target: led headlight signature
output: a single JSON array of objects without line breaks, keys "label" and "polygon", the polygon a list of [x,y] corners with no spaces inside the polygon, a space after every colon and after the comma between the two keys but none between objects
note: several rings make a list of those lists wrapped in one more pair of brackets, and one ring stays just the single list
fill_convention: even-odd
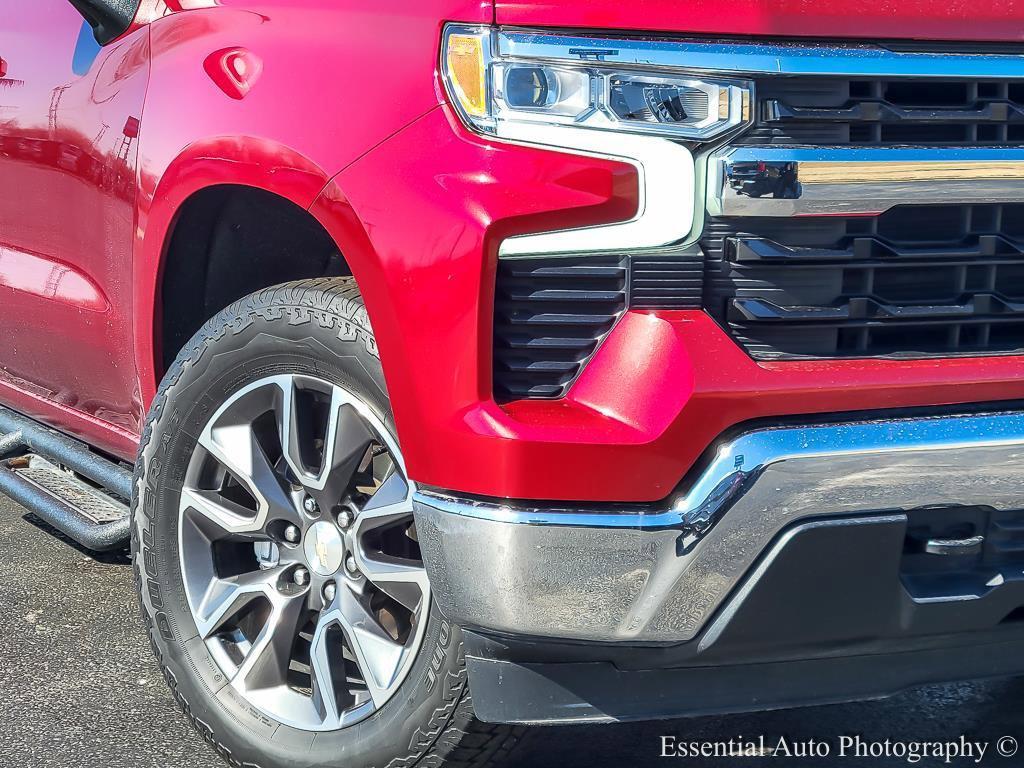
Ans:
[{"label": "led headlight signature", "polygon": [[552,63],[496,56],[492,28],[450,25],[445,31],[441,62],[447,87],[457,109],[467,124],[480,131],[499,134],[504,123],[543,123],[656,135],[698,141],[710,140],[749,122],[752,85],[747,81],[705,77],[696,73],[610,68],[598,61],[581,60],[579,64]]}]

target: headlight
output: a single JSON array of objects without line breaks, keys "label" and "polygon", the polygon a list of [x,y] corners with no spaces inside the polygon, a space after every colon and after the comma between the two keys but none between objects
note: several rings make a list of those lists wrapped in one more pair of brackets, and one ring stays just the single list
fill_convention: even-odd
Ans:
[{"label": "headlight", "polygon": [[587,128],[633,132],[702,141],[714,138],[750,121],[751,87],[750,82],[704,77],[697,74],[607,68],[594,61],[554,65],[539,61],[499,57],[494,48],[492,29],[451,25],[445,29],[442,53],[442,70],[450,97],[466,123],[481,131],[503,135],[503,127],[521,123],[554,123]]}]

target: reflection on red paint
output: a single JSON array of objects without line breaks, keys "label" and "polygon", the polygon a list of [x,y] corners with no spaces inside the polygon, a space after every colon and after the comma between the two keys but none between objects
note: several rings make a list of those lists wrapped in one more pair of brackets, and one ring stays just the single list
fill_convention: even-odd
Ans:
[{"label": "reflection on red paint", "polygon": [[139,137],[139,135],[141,124],[139,119],[135,117],[129,117],[126,121],[122,131],[124,136],[130,139],[135,139]]},{"label": "reflection on red paint", "polygon": [[109,309],[109,304],[99,288],[86,276],[67,265],[56,262],[39,255],[24,252],[0,246],[0,286],[12,289],[93,312],[101,312]]}]

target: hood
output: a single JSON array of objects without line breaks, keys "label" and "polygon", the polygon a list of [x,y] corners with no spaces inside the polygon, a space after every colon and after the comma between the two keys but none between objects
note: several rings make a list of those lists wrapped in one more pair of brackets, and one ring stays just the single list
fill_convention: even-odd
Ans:
[{"label": "hood", "polygon": [[496,23],[514,25],[663,32],[706,35],[832,38],[850,40],[908,39],[966,41],[1024,41],[1024,0],[838,0],[496,0]]}]

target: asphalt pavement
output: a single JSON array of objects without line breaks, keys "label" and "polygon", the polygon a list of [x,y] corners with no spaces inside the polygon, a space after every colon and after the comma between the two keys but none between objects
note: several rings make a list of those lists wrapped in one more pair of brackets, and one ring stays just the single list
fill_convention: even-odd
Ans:
[{"label": "asphalt pavement", "polygon": [[[212,768],[223,765],[196,736],[173,705],[154,664],[138,618],[128,559],[123,555],[92,557],[4,498],[0,497],[0,726],[0,768]],[[949,765],[1024,766],[1024,751],[1009,758],[998,754],[1013,745],[1005,736],[1024,743],[1024,679],[923,688],[885,701],[767,713],[631,725],[535,729],[514,765],[524,768],[635,768],[672,765],[707,768],[761,768],[765,766],[938,766]],[[979,752],[947,762],[944,755],[912,763],[898,745],[910,742],[959,743],[960,738],[987,745],[979,763]],[[662,757],[662,752],[685,752],[690,741],[708,745],[709,752],[727,750],[757,751],[762,737],[774,756]],[[884,753],[886,740],[893,742],[887,757]],[[839,755],[847,736],[845,758]]]}]

